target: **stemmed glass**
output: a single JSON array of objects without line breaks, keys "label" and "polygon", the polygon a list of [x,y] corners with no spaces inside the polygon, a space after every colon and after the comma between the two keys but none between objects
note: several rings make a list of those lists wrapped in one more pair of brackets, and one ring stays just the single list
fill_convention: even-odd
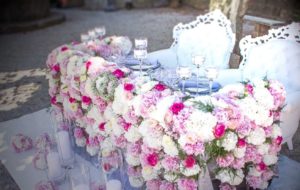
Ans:
[{"label": "stemmed glass", "polygon": [[81,36],[81,42],[85,44],[87,44],[90,39],[90,36],[87,34],[81,34],[80,38]]},{"label": "stemmed glass", "polygon": [[148,43],[147,38],[135,38],[135,42],[134,57],[135,58],[139,60],[139,75],[141,78],[142,74],[142,64],[143,60],[147,58],[147,47]]},{"label": "stemmed glass", "polygon": [[182,91],[184,95],[185,93],[185,81],[189,78],[190,78],[192,73],[191,72],[190,68],[185,66],[180,66],[182,67],[178,67],[176,70],[176,72],[182,81]]},{"label": "stemmed glass", "polygon": [[97,38],[95,30],[90,30],[89,29],[88,34],[91,40],[95,40]]},{"label": "stemmed glass", "polygon": [[199,94],[199,90],[198,86],[199,84],[200,70],[200,66],[202,66],[203,65],[205,61],[205,57],[202,55],[194,55],[193,53],[192,58],[192,63],[196,66],[197,70],[196,83],[196,89],[197,89],[196,93],[197,97]]},{"label": "stemmed glass", "polygon": [[97,37],[98,38],[102,39],[105,35],[106,34],[106,30],[105,26],[100,26],[95,28],[95,32]]},{"label": "stemmed glass", "polygon": [[213,81],[217,78],[218,74],[218,69],[215,67],[209,67],[205,69],[206,73],[206,77],[208,78],[209,82],[209,93],[211,96],[212,90]]}]

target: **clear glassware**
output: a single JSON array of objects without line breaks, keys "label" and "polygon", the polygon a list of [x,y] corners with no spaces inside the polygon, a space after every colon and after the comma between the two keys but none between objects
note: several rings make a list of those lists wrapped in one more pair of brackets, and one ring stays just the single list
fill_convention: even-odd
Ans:
[{"label": "clear glassware", "polygon": [[204,64],[205,60],[205,57],[202,55],[196,54],[192,54],[192,63],[196,66],[197,70],[196,83],[196,96],[200,95],[199,94],[199,87],[198,89],[199,85],[200,71],[200,67]]},{"label": "clear glassware", "polygon": [[206,75],[207,79],[208,77],[209,83],[209,93],[211,96],[212,92],[212,88],[213,82],[218,76],[218,69],[215,67],[209,67],[208,68],[207,67],[205,71]]},{"label": "clear glassware", "polygon": [[61,184],[65,179],[66,174],[64,169],[62,166],[60,156],[56,145],[54,143],[49,150],[49,151],[46,157],[47,167],[47,175],[48,179],[52,181],[57,184]]},{"label": "clear glassware", "polygon": [[73,169],[68,171],[70,172],[68,173],[71,190],[89,190],[91,189],[90,184],[90,168],[82,163],[78,163]]},{"label": "clear glassware", "polygon": [[182,82],[181,87],[183,88],[181,89],[183,94],[185,95],[185,83],[188,78],[190,78],[192,73],[191,72],[190,68],[186,66],[180,66],[182,67],[178,67],[176,71],[176,72],[181,80]]},{"label": "clear glassware", "polygon": [[97,38],[95,30],[89,30],[88,33],[89,37],[91,40],[95,40]]},{"label": "clear glassware", "polygon": [[147,49],[148,45],[148,39],[145,37],[139,37],[134,39],[135,47],[135,48],[142,49]]},{"label": "clear glassware", "polygon": [[80,38],[81,36],[81,42],[85,44],[87,44],[90,39],[90,36],[87,34],[81,34]]},{"label": "clear glassware", "polygon": [[147,49],[139,48],[135,48],[134,51],[134,58],[136,58],[139,62],[139,75],[141,78],[142,74],[142,69],[143,59],[144,61],[147,57]]},{"label": "clear glassware", "polygon": [[106,34],[106,30],[105,26],[100,26],[98,27],[97,27],[94,29],[97,37],[98,38],[102,39]]}]

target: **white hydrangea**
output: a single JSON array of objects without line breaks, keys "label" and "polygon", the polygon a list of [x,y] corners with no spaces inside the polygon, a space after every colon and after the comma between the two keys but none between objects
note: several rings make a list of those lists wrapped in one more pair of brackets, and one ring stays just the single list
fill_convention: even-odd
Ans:
[{"label": "white hydrangea", "polygon": [[155,179],[159,176],[158,175],[157,171],[152,168],[153,167],[148,166],[144,166],[142,169],[142,174],[143,178],[147,181],[154,179]]},{"label": "white hydrangea", "polygon": [[222,144],[221,142],[223,148],[227,151],[230,151],[234,149],[235,149],[238,139],[237,135],[233,132],[230,131],[226,133],[223,140],[222,139]]},{"label": "white hydrangea", "polygon": [[164,152],[169,155],[172,156],[177,156],[178,154],[179,153],[175,143],[170,136],[166,135],[164,135],[162,139],[162,145],[164,149]]},{"label": "white hydrangea", "polygon": [[138,141],[142,136],[139,131],[137,127],[133,126],[132,126],[127,130],[129,131],[125,132],[125,135],[124,135],[127,140],[128,141],[133,143],[134,142]]},{"label": "white hydrangea", "polygon": [[180,165],[180,172],[184,175],[188,177],[191,176],[193,176],[199,173],[200,171],[200,166],[197,164],[193,164],[195,165],[191,168],[187,168],[183,165]]},{"label": "white hydrangea", "polygon": [[277,163],[278,159],[277,155],[272,154],[268,154],[263,156],[263,161],[265,164],[269,166],[274,164]]},{"label": "white hydrangea", "polygon": [[121,50],[123,55],[125,55],[129,54],[132,48],[132,44],[128,37],[122,36],[116,36],[112,38],[111,45],[114,46],[119,47]]},{"label": "white hydrangea", "polygon": [[196,134],[199,138],[201,140],[205,142],[207,142],[212,140],[215,138],[213,132],[214,127],[216,126],[217,120],[211,113],[206,113],[199,110],[194,110],[194,111],[190,116],[188,120],[186,121],[185,125],[188,132]]},{"label": "white hydrangea", "polygon": [[262,128],[258,127],[256,128],[250,132],[250,134],[248,135],[246,139],[248,143],[250,143],[254,145],[260,145],[264,143],[266,139],[265,131]]},{"label": "white hydrangea", "polygon": [[131,176],[127,177],[129,178],[130,185],[133,187],[138,188],[142,187],[144,183],[144,179],[141,177],[136,177]]},{"label": "white hydrangea", "polygon": [[264,143],[258,146],[257,147],[258,153],[262,155],[264,155],[268,153],[269,151],[270,145],[268,143]]},{"label": "white hydrangea", "polygon": [[216,176],[216,178],[220,180],[223,183],[229,183],[231,185],[236,186],[234,185],[239,185],[243,180],[244,176],[243,171],[241,169],[235,170],[235,172],[234,173],[229,170],[225,169],[221,170]]},{"label": "white hydrangea", "polygon": [[233,151],[235,157],[238,158],[243,158],[245,156],[246,148],[247,147],[238,148],[236,147]]}]

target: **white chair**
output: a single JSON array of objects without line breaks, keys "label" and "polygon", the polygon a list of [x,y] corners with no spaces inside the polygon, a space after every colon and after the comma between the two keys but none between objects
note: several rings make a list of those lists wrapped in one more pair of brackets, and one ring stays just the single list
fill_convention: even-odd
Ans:
[{"label": "white chair", "polygon": [[239,44],[241,50],[241,54],[243,58],[238,69],[234,69],[222,70],[217,81],[223,85],[223,86],[232,83],[241,81],[245,79],[262,78],[266,76],[270,79],[275,79],[281,82],[285,86],[287,93],[286,106],[281,116],[281,126],[283,134],[284,142],[287,142],[290,150],[293,149],[292,139],[299,125],[300,113],[300,23],[292,23],[292,24],[276,29],[270,29],[268,35],[255,38],[251,38],[251,36],[247,36],[242,39]]},{"label": "white chair", "polygon": [[235,35],[230,28],[231,24],[224,14],[219,10],[214,11],[197,17],[196,20],[186,24],[178,23],[173,29],[173,37],[174,41],[169,49],[160,50],[149,54],[149,58],[155,58],[159,59],[162,63],[168,67],[176,67],[178,64],[183,65],[187,65],[192,67],[191,54],[201,54],[206,56],[206,66],[210,65],[215,66],[221,69],[229,68],[229,63],[230,55],[233,49],[235,42]]}]

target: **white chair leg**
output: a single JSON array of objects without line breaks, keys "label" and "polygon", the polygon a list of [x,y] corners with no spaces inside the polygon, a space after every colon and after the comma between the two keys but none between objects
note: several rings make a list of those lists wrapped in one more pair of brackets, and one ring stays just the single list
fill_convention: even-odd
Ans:
[{"label": "white chair leg", "polygon": [[292,137],[291,137],[287,139],[287,143],[288,147],[289,150],[293,150],[293,148]]}]

